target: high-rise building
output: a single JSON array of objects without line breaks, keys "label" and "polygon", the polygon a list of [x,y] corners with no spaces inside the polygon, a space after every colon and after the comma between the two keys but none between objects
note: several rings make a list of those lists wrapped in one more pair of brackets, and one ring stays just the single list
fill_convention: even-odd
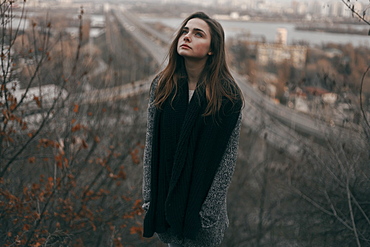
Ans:
[{"label": "high-rise building", "polygon": [[287,45],[287,29],[283,28],[279,28],[277,29],[276,38],[276,43],[279,44],[283,45]]},{"label": "high-rise building", "polygon": [[294,13],[302,15],[304,14],[307,14],[308,12],[308,3],[306,2],[298,2],[296,10],[296,12]]},{"label": "high-rise building", "polygon": [[318,16],[321,15],[321,10],[323,6],[323,4],[321,2],[317,1],[312,1],[314,2],[310,2],[308,7],[309,9],[309,13],[314,16]]},{"label": "high-rise building", "polygon": [[331,2],[329,7],[330,9],[330,16],[341,16],[342,11],[344,4],[341,2]]}]

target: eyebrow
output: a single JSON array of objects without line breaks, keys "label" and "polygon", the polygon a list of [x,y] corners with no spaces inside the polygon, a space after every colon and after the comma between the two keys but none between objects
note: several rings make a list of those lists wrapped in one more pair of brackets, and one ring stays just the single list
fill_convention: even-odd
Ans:
[{"label": "eyebrow", "polygon": [[[206,35],[207,35],[205,31],[199,28],[195,28],[192,30],[197,31],[199,31],[205,34]],[[189,27],[184,27],[183,30],[189,30]]]}]

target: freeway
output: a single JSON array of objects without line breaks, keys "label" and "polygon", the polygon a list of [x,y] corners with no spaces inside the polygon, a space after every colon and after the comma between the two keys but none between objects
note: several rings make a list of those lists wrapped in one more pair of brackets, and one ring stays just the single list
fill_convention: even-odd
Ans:
[{"label": "freeway", "polygon": [[[124,28],[130,32],[130,33],[141,46],[152,56],[159,65],[163,65],[165,59],[166,49],[162,47],[161,42],[164,40],[157,38],[155,39],[153,35],[154,33],[152,30],[148,36],[148,31],[149,29],[139,22],[122,7],[119,9],[113,9],[112,12],[116,18]],[[160,42],[157,41],[160,40]]]},{"label": "freeway", "polygon": [[[332,126],[322,121],[275,103],[252,86],[245,77],[233,72],[233,76],[240,87],[243,93],[245,100],[245,107],[243,110],[243,124],[261,136],[278,149],[283,150],[291,156],[296,157],[300,157],[303,153],[305,142],[307,138],[303,138],[299,133],[303,133],[308,136],[312,136],[320,140],[342,140],[346,142],[352,140],[357,146],[362,144],[360,136],[362,134],[353,130],[345,129],[338,126]],[[115,18],[122,27],[130,33],[144,50],[153,57],[159,67],[163,67],[165,60],[169,39],[152,30],[123,8],[114,8],[113,15],[109,18]],[[102,102],[121,100],[149,91],[151,79],[146,80],[137,81],[116,87],[96,90],[92,90],[82,93],[69,95],[69,100],[81,104],[92,104]]]},{"label": "freeway", "polygon": [[[360,134],[357,131],[344,128],[337,126],[333,126],[320,120],[275,103],[270,99],[254,88],[252,86],[246,79],[233,71],[233,76],[240,86],[243,92],[247,104],[253,107],[245,107],[250,110],[244,114],[248,115],[257,115],[251,113],[252,109],[258,112],[262,112],[277,120],[284,125],[289,128],[319,139],[326,139],[333,135],[337,137],[341,136],[346,140],[350,137],[354,138]],[[136,39],[156,60],[162,67],[165,60],[166,49],[163,47],[168,47],[169,38],[158,32],[154,31],[143,23],[136,17],[123,8],[119,9],[116,8],[113,12],[117,19],[119,19],[124,27],[129,27],[129,30],[135,30],[132,34]],[[273,120],[269,122],[273,125]]]}]

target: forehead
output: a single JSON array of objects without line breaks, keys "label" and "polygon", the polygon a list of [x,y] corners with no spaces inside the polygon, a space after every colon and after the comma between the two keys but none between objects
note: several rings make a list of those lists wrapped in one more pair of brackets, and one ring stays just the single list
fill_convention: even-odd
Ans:
[{"label": "forehead", "polygon": [[193,18],[188,21],[185,26],[186,27],[190,29],[200,29],[207,33],[209,33],[209,27],[207,23],[203,20],[199,18]]}]

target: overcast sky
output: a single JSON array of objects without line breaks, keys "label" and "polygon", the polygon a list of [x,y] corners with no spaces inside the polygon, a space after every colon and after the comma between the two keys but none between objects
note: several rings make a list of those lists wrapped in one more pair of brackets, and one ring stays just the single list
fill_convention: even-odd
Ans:
[{"label": "overcast sky", "polygon": [[[294,0],[264,0],[267,2],[278,2],[289,3],[293,1]],[[337,1],[341,2],[341,0],[317,0],[317,1],[325,3]],[[305,2],[311,2],[315,0],[296,0],[294,1]],[[365,3],[369,3],[369,0],[357,0],[359,2]],[[349,2],[355,3],[356,1],[356,0],[352,0]]]},{"label": "overcast sky", "polygon": [[[264,0],[267,2],[279,2],[286,3],[290,3],[294,0]],[[316,0],[317,1],[325,3],[337,1],[341,2],[341,0]],[[305,2],[311,2],[315,0],[297,0],[296,0],[294,1]],[[365,3],[369,3],[369,0],[356,0],[359,2]],[[351,0],[352,3],[354,3],[357,1],[355,0]]]}]

